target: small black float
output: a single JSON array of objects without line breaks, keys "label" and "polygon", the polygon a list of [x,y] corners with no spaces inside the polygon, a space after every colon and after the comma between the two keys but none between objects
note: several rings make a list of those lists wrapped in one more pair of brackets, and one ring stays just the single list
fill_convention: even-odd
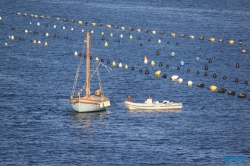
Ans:
[{"label": "small black float", "polygon": [[139,72],[142,72],[142,69],[139,69]]},{"label": "small black float", "polygon": [[102,26],[102,23],[99,23],[98,26]]},{"label": "small black float", "polygon": [[241,39],[239,42],[239,45],[242,45],[243,43]]},{"label": "small black float", "polygon": [[143,46],[142,42],[141,44],[140,42],[140,46]]},{"label": "small black float", "polygon": [[104,61],[103,57],[101,60],[102,64]]},{"label": "small black float", "polygon": [[148,30],[146,29],[143,31],[146,33],[148,33]]},{"label": "small black float", "polygon": [[148,40],[149,41],[151,41],[150,37]]},{"label": "small black float", "polygon": [[236,63],[236,68],[239,68],[239,63]]},{"label": "small black float", "polygon": [[132,65],[132,69],[130,70],[134,71],[135,69]]},{"label": "small black float", "polygon": [[217,76],[215,72],[213,75],[213,78],[217,78]]},{"label": "small black float", "polygon": [[89,23],[85,21],[84,23],[85,25]]},{"label": "small black float", "polygon": [[103,35],[101,40],[105,40],[105,37]]},{"label": "small black float", "polygon": [[235,82],[239,82],[238,78],[235,78]]},{"label": "small black float", "polygon": [[208,75],[207,72],[204,72],[204,76],[207,76]]},{"label": "small black float", "polygon": [[80,53],[79,56],[82,57],[82,53]]},{"label": "small black float", "polygon": [[177,70],[180,70],[180,67],[178,65]]},{"label": "small black float", "polygon": [[135,28],[129,27],[128,30],[133,31],[134,29]]},{"label": "small black float", "polygon": [[169,68],[169,66],[170,65],[166,64],[166,68]]},{"label": "small black float", "polygon": [[170,41],[167,41],[167,44],[170,44]]},{"label": "small black float", "polygon": [[196,74],[200,74],[199,70],[198,72],[197,70]]},{"label": "small black float", "polygon": [[179,44],[179,42],[176,42],[177,47]]},{"label": "small black float", "polygon": [[246,79],[244,83],[247,84],[248,84],[248,81]]},{"label": "small black float", "polygon": [[190,69],[188,67],[187,72],[190,72]]},{"label": "small black float", "polygon": [[138,37],[138,40],[141,40],[141,37]]},{"label": "small black float", "polygon": [[156,54],[158,57],[160,54],[160,53],[157,49]]},{"label": "small black float", "polygon": [[223,39],[220,39],[219,42],[222,43],[223,43]]},{"label": "small black float", "polygon": [[208,65],[205,65],[204,70],[208,70]]},{"label": "small black float", "polygon": [[212,59],[209,59],[209,63],[212,63]]},{"label": "small black float", "polygon": [[200,87],[204,87],[205,86],[204,83],[198,83],[197,86]]},{"label": "small black float", "polygon": [[200,36],[199,39],[200,40],[204,40],[204,36]]},{"label": "small black float", "polygon": [[116,25],[113,27],[116,29],[118,29],[118,26]]},{"label": "small black float", "polygon": [[225,76],[223,76],[223,80],[226,80],[228,78]]},{"label": "small black float", "polygon": [[218,89],[218,92],[221,93],[225,93],[226,91],[226,89],[225,88],[222,88]]},{"label": "small black float", "polygon": [[117,43],[120,43],[120,39],[119,40],[118,38]]},{"label": "small black float", "polygon": [[163,35],[164,35],[164,31],[161,31],[160,34]]},{"label": "small black float", "polygon": [[167,78],[167,74],[163,74],[162,78]]},{"label": "small black float", "polygon": [[159,64],[159,65],[161,68],[163,64],[162,63],[161,61]]},{"label": "small black float", "polygon": [[108,59],[107,64],[110,64],[110,61]]},{"label": "small black float", "polygon": [[244,93],[240,93],[236,96],[239,98],[245,98],[247,95]]},{"label": "small black float", "polygon": [[228,95],[235,95],[235,91],[231,90],[229,90],[228,93]]},{"label": "small black float", "polygon": [[149,70],[147,68],[145,71],[145,74],[149,74]]}]

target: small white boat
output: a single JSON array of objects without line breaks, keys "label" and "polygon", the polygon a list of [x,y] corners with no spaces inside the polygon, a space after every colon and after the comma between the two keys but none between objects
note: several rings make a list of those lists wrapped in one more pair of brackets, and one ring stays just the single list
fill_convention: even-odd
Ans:
[{"label": "small white boat", "polygon": [[178,103],[172,102],[165,100],[161,103],[158,101],[154,101],[153,103],[152,98],[149,97],[144,103],[136,103],[132,102],[132,100],[130,96],[128,96],[128,97],[124,103],[124,105],[130,109],[130,110],[134,109],[143,110],[164,110],[177,109],[181,109],[182,107],[182,103]]}]

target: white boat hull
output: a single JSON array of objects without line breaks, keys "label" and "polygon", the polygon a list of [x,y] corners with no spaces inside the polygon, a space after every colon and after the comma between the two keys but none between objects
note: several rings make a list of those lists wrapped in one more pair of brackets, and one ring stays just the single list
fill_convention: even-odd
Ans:
[{"label": "white boat hull", "polygon": [[124,105],[127,107],[132,110],[132,109],[135,110],[135,109],[142,110],[166,110],[177,109],[181,109],[182,107],[182,103],[176,103],[172,102],[166,103],[135,103],[126,101],[125,100]]},{"label": "white boat hull", "polygon": [[81,99],[79,101],[79,98],[74,98],[70,99],[70,104],[72,109],[77,112],[90,112],[105,111],[106,109],[106,107],[110,106],[110,101],[108,100],[99,100],[101,101],[95,100],[96,101],[91,100]]}]

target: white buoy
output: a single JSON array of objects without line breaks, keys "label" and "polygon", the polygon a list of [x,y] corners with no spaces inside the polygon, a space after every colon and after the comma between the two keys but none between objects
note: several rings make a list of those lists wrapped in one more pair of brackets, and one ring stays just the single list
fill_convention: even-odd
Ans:
[{"label": "white buoy", "polygon": [[144,60],[144,64],[147,64],[148,62],[147,58],[145,59]]},{"label": "white buoy", "polygon": [[32,22],[29,23],[32,24]]},{"label": "white buoy", "polygon": [[92,29],[91,31],[92,35],[94,32]]},{"label": "white buoy", "polygon": [[45,41],[44,46],[48,46],[48,42],[46,42]]},{"label": "white buoy", "polygon": [[63,26],[64,31],[65,30],[65,26]]},{"label": "white buoy", "polygon": [[173,81],[179,78],[178,77],[177,75],[173,75],[172,77],[171,75],[171,80],[173,80]]},{"label": "white buoy", "polygon": [[119,67],[122,68],[122,63],[119,63]]},{"label": "white buoy", "polygon": [[104,35],[104,32],[100,33],[103,35]]},{"label": "white buoy", "polygon": [[9,43],[5,42],[5,46],[8,46],[8,44]]},{"label": "white buoy", "polygon": [[0,20],[2,20],[2,17],[0,17]]},{"label": "white buoy", "polygon": [[111,38],[113,35],[113,33],[110,33]]},{"label": "white buoy", "polygon": [[193,81],[192,83],[192,81],[188,81],[187,84],[188,86],[192,86]]},{"label": "white buoy", "polygon": [[106,47],[108,46],[108,42],[106,41],[104,44],[105,48]]},{"label": "white buoy", "polygon": [[75,28],[71,28],[71,31],[75,30],[73,29]]},{"label": "white buoy", "polygon": [[46,33],[46,36],[49,36],[49,33]]},{"label": "white buoy", "polygon": [[178,81],[179,83],[183,83],[183,79],[181,78],[179,78]]},{"label": "white buoy", "polygon": [[125,65],[125,69],[128,69],[128,65]]},{"label": "white buoy", "polygon": [[38,44],[41,44],[41,41],[39,39]]},{"label": "white buoy", "polygon": [[39,23],[38,21],[37,26],[40,26],[40,22]]},{"label": "white buoy", "polygon": [[123,34],[122,35],[121,33],[120,38],[123,38]]},{"label": "white buoy", "polygon": [[14,36],[12,34],[11,39],[14,40]]},{"label": "white buoy", "polygon": [[26,28],[25,33],[28,33],[28,30]]},{"label": "white buoy", "polygon": [[133,37],[134,36],[130,35],[130,39],[133,39]]},{"label": "white buoy", "polygon": [[55,28],[56,28],[56,25],[52,26]]},{"label": "white buoy", "polygon": [[171,57],[174,57],[175,56],[175,52],[172,52],[171,55]]},{"label": "white buoy", "polygon": [[82,29],[82,32],[84,32],[84,29]]},{"label": "white buoy", "polygon": [[159,45],[161,42],[160,38],[158,41]]},{"label": "white buoy", "polygon": [[74,56],[78,56],[78,52],[76,50],[74,53]]}]

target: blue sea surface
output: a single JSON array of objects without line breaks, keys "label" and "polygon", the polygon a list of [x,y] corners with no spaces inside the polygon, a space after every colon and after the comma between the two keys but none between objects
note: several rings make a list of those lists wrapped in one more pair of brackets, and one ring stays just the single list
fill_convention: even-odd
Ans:
[{"label": "blue sea surface", "polygon": [[[29,0],[23,1],[1,0],[0,5],[0,100],[0,165],[119,165],[250,165],[250,159],[250,95],[249,80],[250,62],[249,50],[250,18],[250,3],[246,0],[209,1],[175,0],[167,1],[159,0],[151,1],[139,0],[135,1],[101,0],[90,1],[72,0]],[[101,66],[100,73],[104,94],[111,100],[111,105],[105,112],[87,113],[77,113],[72,110],[69,103],[69,99],[80,57],[74,55],[75,50],[79,53],[85,49],[83,42],[85,38],[87,30],[91,31],[91,46],[93,59],[97,57],[104,60],[103,64],[108,68]],[[123,103],[128,93],[132,96],[133,101],[144,102],[147,96],[152,96],[153,100],[161,101],[166,100],[183,103],[183,108],[179,110],[162,111],[128,110]],[[208,90],[210,85],[235,91],[235,96]],[[84,85],[85,77],[85,64],[83,64],[78,79],[77,90]],[[169,80],[172,75],[177,75],[184,79],[183,83]],[[98,87],[98,79],[94,77],[91,83],[93,92]],[[231,161],[227,156],[243,156],[244,160]],[[238,93],[245,93],[247,98],[237,98]],[[161,76],[157,77],[153,75],[157,70],[161,70]],[[144,56],[148,57],[149,64],[142,63]],[[197,83],[205,83],[205,88],[197,87]],[[193,81],[192,87],[187,85],[187,81]],[[79,19],[88,24],[77,24]],[[215,42],[210,42],[208,38],[215,38]],[[123,63],[123,68],[119,68],[118,63]],[[31,17],[30,14],[38,15],[38,18]],[[90,22],[95,22],[97,26],[91,26]],[[228,40],[234,40],[234,44],[229,44]],[[111,24],[112,28],[106,28],[107,24]],[[199,40],[199,36],[204,36],[204,40]],[[34,40],[42,42],[34,45]],[[171,52],[175,52],[175,57],[171,57]],[[162,78],[162,74],[167,74],[167,78]],[[114,60],[118,66],[111,65]],[[125,30],[120,30],[121,26],[125,26]],[[189,39],[190,35],[194,35],[194,39]],[[246,50],[247,54],[242,54],[242,50]],[[150,65],[151,61],[155,62],[154,66]],[[150,74],[144,73],[147,68]],[[169,35],[175,33],[175,38]],[[103,46],[108,41],[108,47]],[[204,70],[207,64],[209,70]],[[135,28],[131,32],[128,28]],[[129,69],[124,68],[127,63]],[[49,46],[44,46],[46,41]],[[156,30],[156,34],[150,33]],[[184,66],[180,65],[184,60]],[[184,34],[183,38],[178,36]],[[148,29],[148,33],[143,32]],[[218,41],[223,38],[223,42]],[[157,50],[160,54],[156,55]]]}]

